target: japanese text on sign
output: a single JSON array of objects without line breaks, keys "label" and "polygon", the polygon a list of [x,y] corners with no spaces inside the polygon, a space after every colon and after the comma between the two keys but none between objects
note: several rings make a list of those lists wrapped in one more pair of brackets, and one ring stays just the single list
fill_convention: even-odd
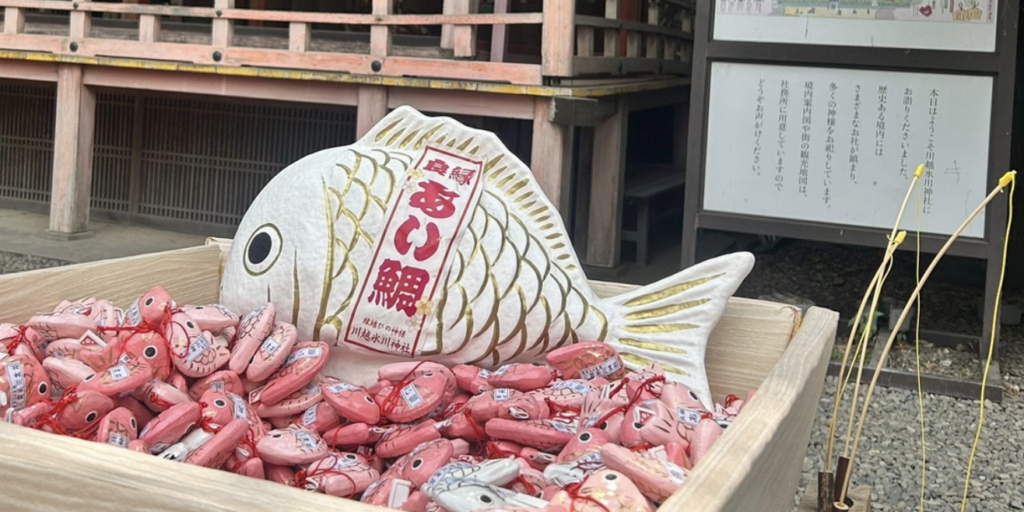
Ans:
[{"label": "japanese text on sign", "polygon": [[411,356],[416,354],[426,319],[431,315],[443,272],[448,266],[453,249],[467,228],[470,215],[477,203],[482,190],[482,162],[469,160],[428,146],[408,174],[407,178],[395,201],[385,214],[386,223],[373,251],[375,255],[355,303],[343,341],[377,352]]}]

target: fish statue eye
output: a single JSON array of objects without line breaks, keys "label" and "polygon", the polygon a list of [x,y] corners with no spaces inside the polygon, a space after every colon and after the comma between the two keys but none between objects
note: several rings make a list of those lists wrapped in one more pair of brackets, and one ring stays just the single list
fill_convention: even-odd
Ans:
[{"label": "fish statue eye", "polygon": [[250,275],[257,276],[264,274],[272,268],[277,261],[282,251],[282,240],[281,233],[274,224],[264,224],[255,230],[248,240],[243,256],[245,268]]}]

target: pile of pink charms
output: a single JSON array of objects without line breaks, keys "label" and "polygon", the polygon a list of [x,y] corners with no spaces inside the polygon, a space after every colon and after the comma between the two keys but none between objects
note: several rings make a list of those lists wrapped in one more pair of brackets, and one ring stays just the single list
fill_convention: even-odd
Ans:
[{"label": "pile of pink charms", "polygon": [[744,401],[732,397],[709,412],[685,385],[667,382],[657,365],[630,374],[615,351],[603,343],[581,343],[550,352],[544,364],[512,364],[490,371],[463,364],[450,368],[431,362],[408,362],[380,367],[379,382],[367,388],[321,373],[329,355],[326,343],[297,341],[295,326],[275,319],[275,307],[269,303],[241,318],[219,305],[178,307],[163,288],[154,287],[124,311],[103,300],[62,301],[52,313],[33,317],[23,326],[0,324],[0,420],[149,454],[411,512],[534,509],[598,512],[651,511],[682,485],[690,471],[740,411]]}]

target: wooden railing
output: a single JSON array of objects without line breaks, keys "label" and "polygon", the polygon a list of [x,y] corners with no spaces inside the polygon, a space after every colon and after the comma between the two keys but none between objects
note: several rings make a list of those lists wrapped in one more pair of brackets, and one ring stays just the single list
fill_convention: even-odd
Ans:
[{"label": "wooden railing", "polygon": [[[472,0],[445,0],[444,14],[394,14],[394,0],[372,0],[372,12],[359,14],[253,10],[235,8],[235,0],[213,0],[213,7],[189,7],[97,2],[86,0],[0,0],[4,19],[0,50],[47,53],[65,57],[100,57],[114,59],[164,61],[216,66],[269,68],[397,77],[432,78],[540,85],[559,78],[623,75],[641,73],[688,74],[692,33],[687,21],[667,27],[661,14],[665,6],[687,6],[691,0],[651,0],[646,22],[618,20],[618,0],[606,0],[606,17],[578,15],[573,0],[545,0],[543,12],[508,13],[509,0],[495,0],[494,14],[472,14]],[[506,48],[507,27],[511,25],[539,25],[542,36],[535,55],[511,59]],[[412,26],[441,26],[440,39],[432,44],[394,44],[398,28]],[[492,26],[489,56],[483,58],[478,51],[478,27]],[[94,12],[121,18],[116,25],[93,26]],[[359,39],[337,39],[342,28],[370,34]],[[327,43],[314,36],[313,25],[334,28],[317,32],[334,34]],[[195,30],[196,23],[171,23],[183,18],[210,24],[206,33]],[[603,34],[602,52],[595,54],[595,33]],[[34,20],[39,11],[59,14],[40,20],[38,28]],[[288,27],[276,29],[261,27],[272,23]]]}]

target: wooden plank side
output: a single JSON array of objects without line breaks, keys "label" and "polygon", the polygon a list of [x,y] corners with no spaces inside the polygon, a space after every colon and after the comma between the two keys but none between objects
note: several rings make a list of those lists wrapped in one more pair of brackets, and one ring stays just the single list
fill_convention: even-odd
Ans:
[{"label": "wooden plank side", "polygon": [[[476,26],[472,25],[456,25],[451,28],[453,52],[456,58],[473,58],[476,54]],[[453,9],[457,15],[473,13],[477,8],[475,0],[447,0],[455,3]]]},{"label": "wooden plank side", "polygon": [[126,307],[139,296],[154,285],[163,286],[179,304],[204,304],[217,302],[219,295],[219,273],[220,251],[217,247],[201,246],[187,249],[10,274],[0,275],[0,295],[3,299],[3,306],[0,310],[0,323],[23,323],[33,315],[48,312],[63,299],[72,300],[88,297],[104,298],[121,307]]},{"label": "wooden plank side", "polygon": [[93,146],[95,131],[95,112],[96,100],[94,91],[83,83],[83,66],[62,63],[58,68],[56,122],[55,129],[52,188],[49,228],[52,232],[70,234],[86,232],[88,227],[93,165]]},{"label": "wooden plank side", "polygon": [[[212,19],[212,46],[219,48],[226,48],[232,46],[234,35],[234,20],[219,18]],[[215,8],[219,10],[232,9],[235,5],[235,0],[214,0]]]},{"label": "wooden plank side", "polygon": [[352,106],[357,105],[357,86],[353,84],[326,82],[283,80],[269,78],[243,77],[223,75],[161,71],[91,66],[86,69],[85,80],[86,85],[167,92],[198,94],[227,97],[273,100],[285,98],[289,101]]},{"label": "wooden plank side", "polygon": [[396,108],[402,105],[409,105],[422,111],[471,116],[490,116],[502,118],[530,120],[534,119],[534,97],[525,95],[498,94],[461,90],[430,89],[407,87],[396,87],[390,89],[388,96],[388,108]]},{"label": "wooden plank side", "polygon": [[25,14],[24,10],[10,7],[6,7],[4,14],[4,25],[3,32],[9,34],[16,34],[24,32],[25,18]]},{"label": "wooden plank side", "polygon": [[305,52],[309,50],[311,39],[311,24],[307,23],[302,23],[294,22],[289,24],[289,50],[293,52]]},{"label": "wooden plank side", "polygon": [[837,329],[838,313],[815,307],[810,309],[806,318],[785,354],[757,390],[757,394],[745,407],[739,421],[733,423],[689,475],[685,484],[659,508],[664,512],[680,512],[692,509],[692,503],[700,503],[702,510],[739,512],[788,511],[792,509],[807,446],[821,393],[828,360]]},{"label": "wooden plank side", "polygon": [[[4,511],[107,511],[144,510],[150,512],[200,512],[229,511],[264,512],[344,510],[348,512],[382,512],[390,510],[281,484],[244,476],[221,470],[174,462],[104,444],[57,435],[0,422],[0,478],[4,483]],[[46,492],[40,492],[40,482],[46,482]]]},{"label": "wooden plank side", "polygon": [[[384,58],[391,54],[392,44],[392,29],[388,26],[373,26],[370,30],[370,53],[373,57],[380,58]],[[390,15],[393,11],[393,0],[372,0],[372,15]]]},{"label": "wooden plank side", "polygon": [[[490,60],[493,62],[503,62],[507,48],[508,40],[508,28],[506,24],[500,23],[493,25],[490,52]],[[509,0],[494,0],[494,15],[503,15],[508,13],[509,4]]]},{"label": "wooden plank side", "polygon": [[161,22],[160,18],[152,15],[142,15],[140,18],[139,33],[139,42],[149,43],[158,42],[160,38],[161,26]]},{"label": "wooden plank side", "polygon": [[57,82],[57,71],[58,65],[54,63],[23,61],[0,59],[0,76],[12,79],[51,82]]}]

